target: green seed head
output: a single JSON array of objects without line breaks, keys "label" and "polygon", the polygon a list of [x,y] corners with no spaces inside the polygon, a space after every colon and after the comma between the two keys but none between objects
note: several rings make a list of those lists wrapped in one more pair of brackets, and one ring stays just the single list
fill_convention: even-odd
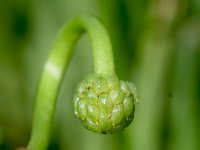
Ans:
[{"label": "green seed head", "polygon": [[122,130],[129,125],[132,121],[134,117],[135,106],[134,105],[134,101],[137,101],[137,96],[136,91],[134,85],[126,81],[119,81],[115,75],[104,77],[95,74],[91,74],[86,77],[78,86],[74,96],[74,105],[75,113],[76,117],[81,119],[83,126],[90,130],[94,132],[102,133],[104,134],[117,132]]}]

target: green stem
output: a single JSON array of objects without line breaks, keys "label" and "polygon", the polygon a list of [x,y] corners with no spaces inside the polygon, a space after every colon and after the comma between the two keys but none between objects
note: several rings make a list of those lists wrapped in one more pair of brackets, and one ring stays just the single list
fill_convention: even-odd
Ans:
[{"label": "green stem", "polygon": [[45,65],[44,70],[41,77],[37,91],[36,97],[35,108],[33,116],[33,124],[31,137],[30,141],[28,145],[28,150],[46,150],[50,137],[50,133],[51,127],[53,120],[56,103],[57,97],[62,80],[66,69],[72,56],[73,49],[78,39],[84,32],[88,33],[92,43],[93,47],[93,52],[95,73],[102,75],[102,76],[111,75],[115,73],[114,68],[114,63],[113,59],[112,50],[109,37],[107,32],[103,24],[96,18],[92,16],[85,15],[75,18],[68,23],[61,32],[55,45]]}]

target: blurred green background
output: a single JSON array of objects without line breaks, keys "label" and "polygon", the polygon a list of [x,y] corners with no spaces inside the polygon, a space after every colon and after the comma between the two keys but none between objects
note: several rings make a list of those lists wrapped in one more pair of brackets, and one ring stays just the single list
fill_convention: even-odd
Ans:
[{"label": "blurred green background", "polygon": [[106,24],[112,40],[117,75],[121,79],[134,81],[138,89],[141,103],[136,105],[135,117],[133,123],[122,133],[110,135],[102,135],[93,133],[83,128],[79,120],[74,117],[72,100],[73,92],[77,83],[87,74],[93,71],[91,51],[92,47],[86,34],[80,39],[75,48],[75,53],[66,74],[65,79],[60,92],[52,132],[51,141],[49,145],[49,150],[160,150],[200,150],[200,0],[98,0],[1,0],[0,3],[0,150],[11,150],[26,146],[30,136],[35,89],[44,64],[57,33],[63,24],[74,16],[85,13],[91,13],[101,18]]}]

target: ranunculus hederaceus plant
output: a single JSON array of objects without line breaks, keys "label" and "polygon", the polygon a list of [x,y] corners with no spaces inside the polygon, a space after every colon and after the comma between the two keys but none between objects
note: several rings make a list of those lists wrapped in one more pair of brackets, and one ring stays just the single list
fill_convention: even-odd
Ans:
[{"label": "ranunculus hederaceus plant", "polygon": [[46,63],[37,89],[35,107],[33,118],[33,127],[30,141],[28,145],[28,150],[46,150],[50,137],[50,132],[54,114],[58,92],[71,57],[72,57],[73,48],[76,42],[81,35],[86,32],[89,36],[93,46],[94,68],[94,73],[86,77],[78,86],[74,96],[74,103],[75,115],[82,120],[81,121],[84,127],[94,132],[106,134],[123,131],[133,120],[135,108],[134,102],[138,100],[136,89],[133,83],[126,81],[120,81],[117,77],[115,73],[113,56],[112,52],[112,48],[108,34],[102,22],[94,16],[88,15],[83,15],[73,19],[62,29]]}]

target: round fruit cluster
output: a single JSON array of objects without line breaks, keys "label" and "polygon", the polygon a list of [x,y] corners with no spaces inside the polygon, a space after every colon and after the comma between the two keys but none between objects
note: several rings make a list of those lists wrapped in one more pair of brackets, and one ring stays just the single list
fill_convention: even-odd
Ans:
[{"label": "round fruit cluster", "polygon": [[86,77],[78,86],[74,96],[74,105],[75,113],[76,117],[81,119],[83,126],[92,131],[105,134],[117,132],[122,130],[129,125],[133,121],[135,108],[134,102],[136,98],[133,92],[130,87],[131,83],[124,81],[119,81],[115,75],[105,77],[95,74],[91,74]]}]

